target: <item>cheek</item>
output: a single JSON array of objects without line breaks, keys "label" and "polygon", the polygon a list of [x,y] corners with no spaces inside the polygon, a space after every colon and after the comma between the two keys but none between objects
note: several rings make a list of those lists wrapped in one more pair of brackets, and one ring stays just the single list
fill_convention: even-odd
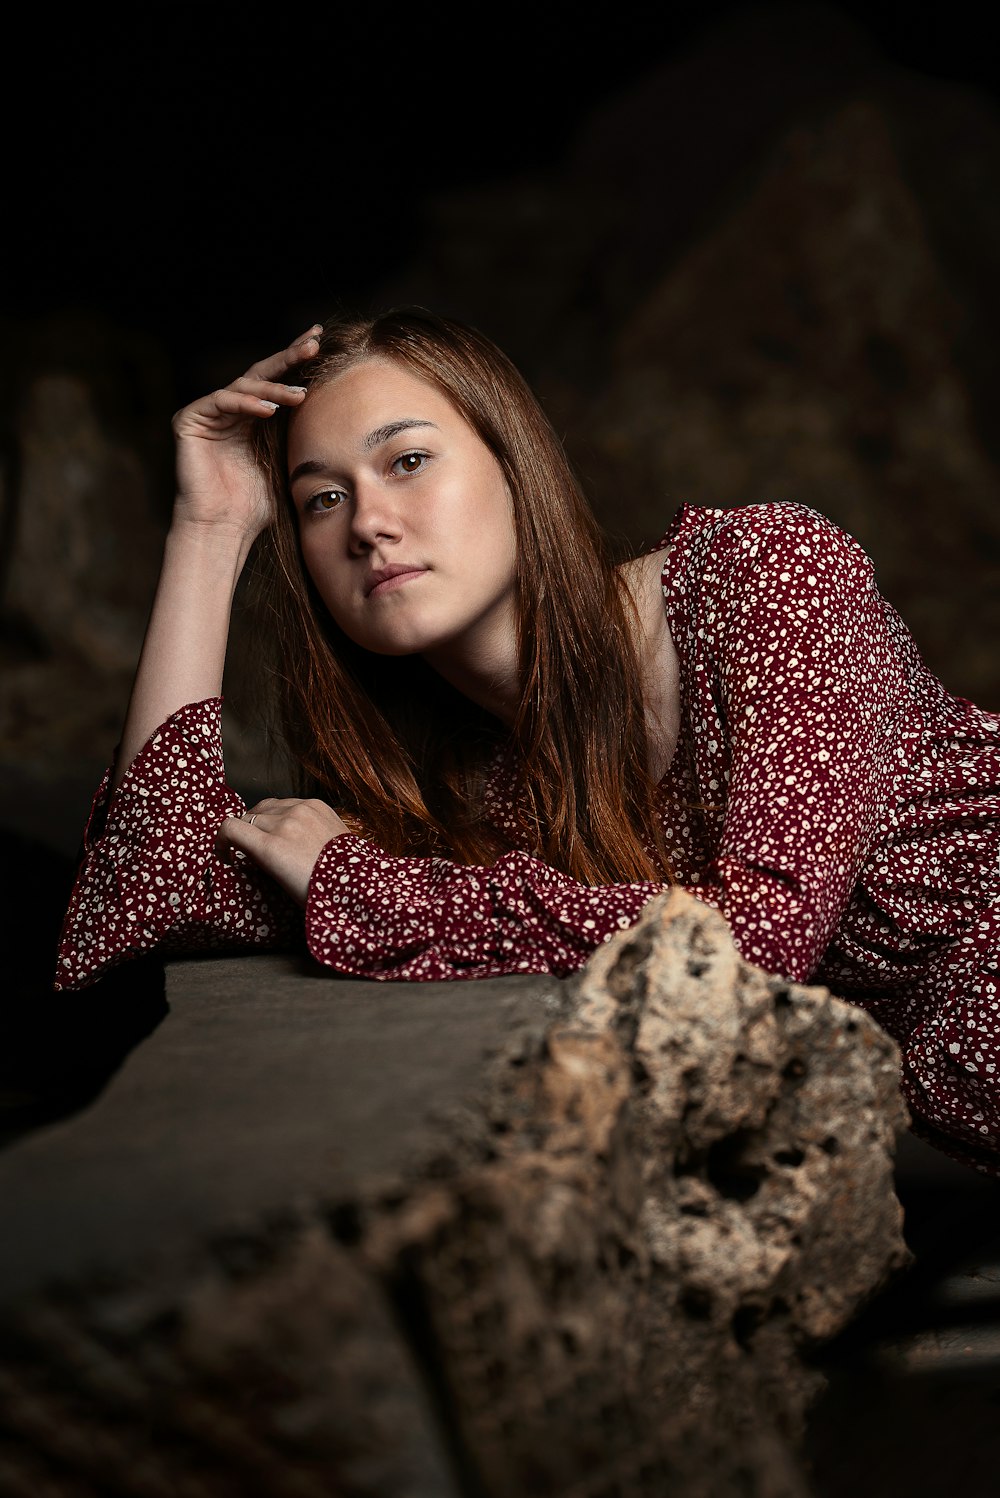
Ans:
[{"label": "cheek", "polygon": [[516,526],[512,499],[505,487],[501,503],[498,507],[497,525],[506,564],[511,575],[515,574],[517,567],[518,547]]},{"label": "cheek", "polygon": [[478,505],[474,523],[475,530],[484,538],[488,536],[495,550],[513,552],[516,546],[514,517],[512,500],[506,485],[502,480],[498,483],[495,473],[490,473],[489,482],[483,486],[483,501]]},{"label": "cheek", "polygon": [[329,548],[324,547],[322,537],[314,527],[300,531],[300,546],[304,572],[335,619],[337,610],[332,606],[343,590],[339,587],[336,564]]}]

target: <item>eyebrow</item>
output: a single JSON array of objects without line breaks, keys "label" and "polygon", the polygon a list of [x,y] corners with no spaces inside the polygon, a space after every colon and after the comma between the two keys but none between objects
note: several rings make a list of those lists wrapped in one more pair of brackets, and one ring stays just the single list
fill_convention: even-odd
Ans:
[{"label": "eyebrow", "polygon": [[437,429],[434,423],[425,419],[415,418],[402,418],[379,427],[368,433],[363,444],[366,450],[370,452],[374,450],[385,442],[390,440],[404,430],[415,428],[430,427]]},{"label": "eyebrow", "polygon": [[[364,437],[362,445],[367,452],[373,452],[380,446],[406,430],[418,428],[432,428],[439,431],[436,424],[428,420],[419,418],[402,418],[373,429]],[[328,465],[316,460],[306,460],[296,465],[289,477],[289,485],[294,484],[298,478],[329,472]]]}]

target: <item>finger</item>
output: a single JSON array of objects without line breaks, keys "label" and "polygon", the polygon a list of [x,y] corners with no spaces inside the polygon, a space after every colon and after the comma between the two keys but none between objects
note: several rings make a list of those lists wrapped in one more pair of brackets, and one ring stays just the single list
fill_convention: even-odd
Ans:
[{"label": "finger", "polygon": [[279,378],[286,370],[315,356],[319,348],[319,340],[316,335],[323,330],[321,325],[317,324],[283,350],[254,363],[247,372],[248,376],[271,380]]},{"label": "finger", "polygon": [[303,837],[301,832],[289,838],[287,822],[281,815],[270,814],[277,836],[270,835],[252,822],[259,814],[251,811],[246,817],[228,818],[220,827],[217,844],[220,857],[225,863],[227,850],[231,850],[230,858],[238,860],[243,855],[279,883],[293,899],[304,905],[307,897],[309,878],[317,857],[328,839],[324,836]]},{"label": "finger", "polygon": [[225,859],[226,850],[236,850],[246,854],[252,858],[259,852],[263,842],[267,840],[267,833],[258,825],[252,824],[248,817],[229,817],[220,825],[216,841],[216,853]]},{"label": "finger", "polygon": [[295,808],[305,804],[297,798],[284,798],[266,797],[251,807],[238,818],[230,819],[242,827],[267,835],[272,835],[280,828],[283,817]]},{"label": "finger", "polygon": [[227,389],[254,396],[277,405],[296,405],[302,400],[307,392],[306,387],[274,381],[269,381],[246,375],[232,381]]},{"label": "finger", "polygon": [[[231,417],[257,417],[273,415],[279,407],[279,401],[248,391],[238,390],[231,387],[226,387],[196,401],[178,413],[174,420],[175,431],[189,416],[212,419],[220,416]],[[285,397],[281,403],[294,404],[302,399],[302,395],[295,394]]]}]

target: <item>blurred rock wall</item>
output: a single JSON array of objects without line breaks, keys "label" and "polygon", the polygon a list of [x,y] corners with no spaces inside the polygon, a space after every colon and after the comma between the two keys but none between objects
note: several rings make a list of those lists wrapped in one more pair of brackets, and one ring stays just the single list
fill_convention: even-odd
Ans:
[{"label": "blurred rock wall", "polygon": [[[431,204],[423,248],[407,271],[366,298],[376,305],[411,299],[477,323],[512,353],[538,389],[604,521],[627,546],[661,535],[680,502],[720,506],[793,498],[822,510],[857,535],[874,557],[883,590],[909,623],[928,662],[952,690],[1000,710],[1000,441],[994,415],[1000,344],[1000,117],[994,101],[968,88],[909,73],[880,59],[850,21],[821,5],[740,11],[590,117],[561,171],[467,189]],[[171,491],[169,447],[170,381],[164,353],[99,324],[85,330],[18,328],[25,375],[7,443],[2,515],[0,759],[52,780],[105,759],[115,741],[153,585]],[[236,680],[229,729],[237,780],[266,783],[261,742]],[[240,625],[233,652],[253,672],[254,651]]]},{"label": "blurred rock wall", "polygon": [[477,320],[530,372],[606,526],[633,546],[659,537],[682,500],[712,507],[787,498],[815,506],[856,534],[873,556],[883,591],[908,622],[928,663],[953,691],[1000,710],[1000,437],[996,393],[1000,379],[1000,116],[995,100],[970,87],[909,72],[880,58],[859,28],[834,8],[805,4],[740,10],[592,117],[559,178],[515,181],[438,203],[423,261],[390,289],[396,298],[423,300]]}]

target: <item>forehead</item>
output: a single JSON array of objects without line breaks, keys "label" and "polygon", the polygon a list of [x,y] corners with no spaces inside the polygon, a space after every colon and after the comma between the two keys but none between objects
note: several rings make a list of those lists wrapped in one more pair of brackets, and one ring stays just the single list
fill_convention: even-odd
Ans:
[{"label": "forehead", "polygon": [[356,364],[329,380],[312,387],[298,410],[289,418],[288,451],[290,467],[302,459],[313,446],[364,451],[366,438],[379,427],[406,420],[429,421],[442,428],[467,427],[460,414],[440,389],[394,362],[373,359]]}]

